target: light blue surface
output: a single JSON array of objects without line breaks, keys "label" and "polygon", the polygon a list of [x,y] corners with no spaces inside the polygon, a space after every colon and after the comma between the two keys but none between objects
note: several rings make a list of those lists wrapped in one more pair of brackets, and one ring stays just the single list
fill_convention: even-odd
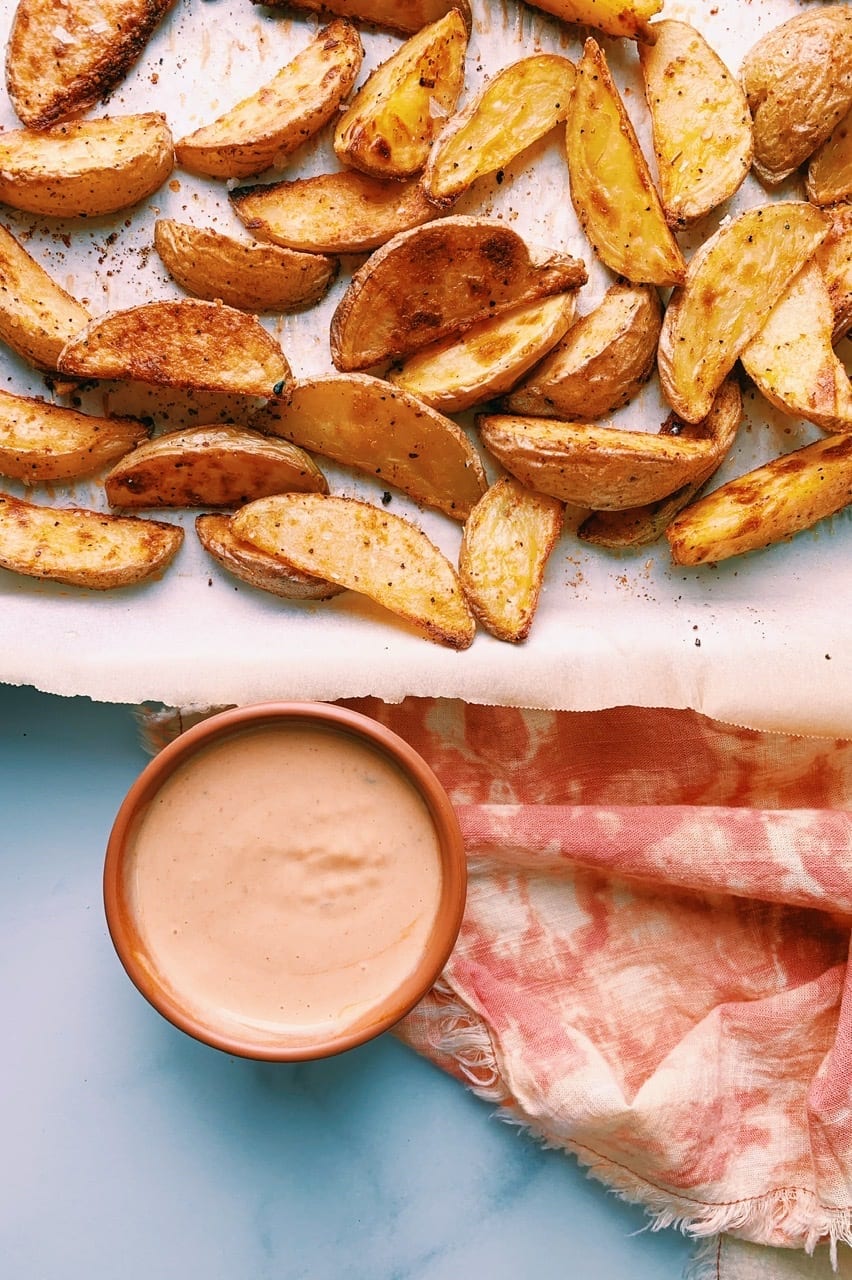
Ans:
[{"label": "light blue surface", "polygon": [[171,1027],[135,992],[113,952],[102,914],[101,873],[106,838],[123,795],[145,762],[131,711],[0,686],[0,981],[3,1015],[0,1096],[3,1189],[0,1198],[0,1277],[4,1280],[347,1280],[454,1280],[473,1276],[489,1280],[677,1280],[693,1246],[677,1234],[644,1232],[645,1216],[586,1179],[571,1158],[548,1150],[494,1117],[489,1107],[387,1035],[371,1045],[325,1062],[295,1066],[251,1063],[205,1048]]}]

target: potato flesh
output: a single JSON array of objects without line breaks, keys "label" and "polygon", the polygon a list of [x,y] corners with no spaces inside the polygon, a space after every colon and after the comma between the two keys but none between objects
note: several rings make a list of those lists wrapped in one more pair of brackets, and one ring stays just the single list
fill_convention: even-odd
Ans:
[{"label": "potato flesh", "polygon": [[487,486],[482,463],[463,431],[454,423],[405,393],[378,379],[358,374],[339,376],[331,375],[293,384],[282,397],[270,402],[253,420],[256,429],[282,437],[302,447],[360,471],[402,490],[416,500],[459,520],[464,520]]},{"label": "potato flesh", "polygon": [[65,480],[89,474],[119,458],[148,436],[148,431],[142,423],[130,419],[97,417],[72,409],[0,391],[0,474],[29,483]]},{"label": "potato flesh", "polygon": [[276,246],[241,242],[209,228],[197,228],[168,219],[160,219],[155,223],[154,245],[170,275],[183,289],[197,297],[255,313],[267,311],[281,312],[316,303],[327,291],[339,270],[338,261],[322,255],[299,253]]},{"label": "potato flesh", "polygon": [[[300,12],[319,13],[331,13],[357,21],[363,21],[404,35],[413,34],[425,26],[437,20],[454,8],[460,11],[466,27],[469,31],[472,23],[469,0],[264,0],[269,7],[282,7]],[[253,0],[254,4],[262,0]]]},{"label": "potato flesh", "polygon": [[638,49],[648,107],[650,112],[662,203],[669,226],[677,228],[690,225],[737,192],[751,166],[753,151],[751,118],[742,88],[700,32],[688,24],[670,19],[654,23],[655,43],[640,45]]},{"label": "potato flesh", "polygon": [[818,206],[831,205],[852,195],[852,112],[849,112],[839,123],[810,159],[807,176],[807,197]]},{"label": "potato flesh", "polygon": [[500,170],[525,149],[566,119],[575,78],[575,67],[568,59],[553,54],[540,54],[513,63],[499,71],[476,98],[445,127],[434,144],[423,178],[423,184],[430,198],[448,205],[480,177]]},{"label": "potato flesh", "polygon": [[717,231],[692,257],[683,286],[672,295],[663,323],[658,350],[658,368],[663,392],[673,409],[686,422],[698,422],[708,414],[717,390],[743,351],[765,323],[774,304],[825,237],[829,227],[828,219],[815,208],[803,202],[780,202],[748,210]]},{"label": "potato flesh", "polygon": [[291,249],[317,253],[356,253],[370,251],[384,244],[394,236],[433,219],[437,212],[418,183],[389,182],[352,171],[344,171],[299,180],[237,189],[230,196],[233,208],[246,227],[257,237]]},{"label": "potato flesh", "polygon": [[55,508],[36,505],[6,494],[0,496],[0,567],[23,575],[101,590],[131,585],[150,577],[165,568],[174,557],[183,541],[183,530],[178,526],[132,517],[120,517],[77,508]]},{"label": "potato flesh", "polygon": [[609,268],[632,283],[675,284],[683,279],[685,267],[681,252],[666,222],[661,202],[631,123],[600,47],[592,38],[587,40],[578,67],[572,103],[566,126],[566,145],[572,202],[579,221],[595,252]]},{"label": "potato flesh", "polygon": [[489,632],[502,640],[519,643],[528,636],[539,601],[546,565],[561,532],[564,508],[557,500],[532,492],[509,478],[502,478],[492,485],[474,509],[465,526],[460,554],[459,571],[463,591],[476,617]]},{"label": "potato flesh", "polygon": [[663,8],[662,0],[530,0],[532,6],[554,15],[566,22],[592,27],[608,35],[652,43],[655,38],[656,24],[650,25],[649,20]]},{"label": "potato flesh", "polygon": [[829,291],[833,313],[833,342],[837,341],[844,336],[852,325],[852,205],[842,204],[827,212],[831,222],[829,233],[818,248],[813,258],[821,269]]},{"label": "potato flesh", "polygon": [[431,639],[457,649],[467,649],[474,639],[475,623],[463,595],[455,568],[423,533],[407,520],[355,499],[314,495],[279,495],[249,504],[232,517],[232,527],[237,537],[280,559],[288,566],[364,594],[418,628]]},{"label": "potato flesh", "polygon": [[273,557],[240,541],[232,532],[230,515],[212,513],[196,516],[195,527],[198,538],[205,550],[229,573],[256,588],[286,599],[299,600],[318,600],[330,598],[342,592],[344,588],[285,567]]},{"label": "potato flesh", "polygon": [[0,338],[12,349],[40,370],[56,371],[60,354],[67,342],[90,322],[89,312],[55,282],[51,276],[26,251],[5,227],[0,226]]},{"label": "potato flesh", "polygon": [[389,380],[432,407],[447,413],[462,411],[508,390],[564,336],[572,321],[575,308],[574,293],[569,293],[536,302],[473,326],[458,338],[449,338],[415,353],[398,369],[390,371]]},{"label": "potato flesh", "polygon": [[427,161],[429,150],[441,127],[442,117],[453,111],[463,84],[468,33],[459,11],[455,9],[417,33],[373,72],[336,124],[333,145],[340,162],[377,177],[404,178],[418,174]]},{"label": "potato flesh", "polygon": [[726,484],[681,513],[666,530],[675,564],[694,565],[718,561],[782,541],[852,503],[852,435],[842,434],[826,438],[770,462]]},{"label": "potato flesh", "polygon": [[363,50],[357,31],[347,20],[339,18],[327,26],[269,82],[211,123],[178,140],[175,150],[180,165],[192,173],[223,178],[251,176],[282,162],[319,131],[336,115],[340,104],[352,89],[362,62]]}]

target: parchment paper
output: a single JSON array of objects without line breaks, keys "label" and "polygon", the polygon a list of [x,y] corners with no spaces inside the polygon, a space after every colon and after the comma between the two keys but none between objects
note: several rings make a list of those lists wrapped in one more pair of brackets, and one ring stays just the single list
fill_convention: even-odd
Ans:
[{"label": "parchment paper", "polygon": [[[0,570],[0,681],[110,701],[156,701],[185,706],[285,698],[318,699],[372,695],[394,702],[409,694],[460,697],[474,702],[581,710],[624,704],[690,707],[729,722],[808,733],[843,734],[852,730],[852,656],[846,639],[852,588],[852,515],[842,514],[785,545],[720,565],[687,571],[670,566],[667,545],[617,554],[585,547],[568,531],[550,561],[542,602],[528,642],[516,648],[479,633],[471,649],[460,655],[424,640],[368,601],[350,593],[314,606],[284,602],[237,583],[207,559],[192,531],[194,513],[156,513],[186,525],[186,545],[161,581],[107,595],[28,580]],[[95,114],[164,109],[176,137],[210,120],[274,75],[315,33],[316,19],[283,17],[240,0],[179,1],[120,90]],[[228,204],[226,184],[198,180],[180,172],[148,203],[108,219],[64,223],[3,210],[2,220],[59,281],[96,313],[179,294],[151,248],[153,220],[160,214],[245,235]],[[557,129],[497,179],[483,179],[453,210],[502,217],[531,240],[583,256],[591,277],[580,296],[580,311],[590,311],[611,281],[580,233],[569,198],[561,131]],[[507,0],[473,0],[475,27],[468,51],[466,97],[478,90],[485,76],[519,56],[542,49],[579,57],[584,33]],[[734,71],[759,35],[797,10],[796,0],[722,0],[716,5],[668,2],[663,15],[693,21]],[[352,271],[364,258],[349,258],[329,298],[307,312],[263,321],[279,338],[297,377],[331,369],[327,325]],[[779,415],[749,390],[744,424],[720,480],[817,437],[815,429]],[[188,404],[136,388],[103,386],[88,397],[87,408],[155,411],[159,424],[172,427],[217,416],[207,399]],[[632,44],[601,38],[648,154],[648,127]],[[802,192],[794,181],[770,197],[750,178],[737,197],[681,240],[687,255],[729,212]],[[452,559],[458,555],[460,528],[394,494],[389,510],[414,517]],[[101,486],[91,480],[70,487],[33,491],[36,501],[106,508]],[[338,168],[327,137],[303,149],[286,168],[287,178]],[[666,414],[653,384],[617,421],[655,430]],[[50,396],[42,379],[9,354],[3,354],[4,385],[15,392]],[[382,489],[328,465],[332,491],[381,499]],[[363,75],[399,44],[392,36],[366,31]],[[3,0],[0,32],[4,42],[15,5]],[[3,93],[0,125],[18,125]]]}]

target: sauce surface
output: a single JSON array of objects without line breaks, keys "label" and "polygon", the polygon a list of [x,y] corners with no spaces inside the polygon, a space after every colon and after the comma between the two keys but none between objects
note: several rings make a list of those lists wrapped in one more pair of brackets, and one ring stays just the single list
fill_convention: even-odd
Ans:
[{"label": "sauce surface", "polygon": [[200,1016],[213,1012],[220,1023],[240,1029],[341,1032],[367,1015],[416,967],[433,926],[441,892],[440,849],[428,810],[420,794],[388,758],[355,738],[333,730],[302,725],[251,729],[207,747],[178,767],[145,810],[131,838],[127,888],[137,927],[157,966],[184,1003]]}]

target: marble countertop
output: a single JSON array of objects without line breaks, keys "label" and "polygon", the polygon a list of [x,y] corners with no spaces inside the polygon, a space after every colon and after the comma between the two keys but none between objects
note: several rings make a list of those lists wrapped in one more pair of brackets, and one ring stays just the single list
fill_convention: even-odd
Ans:
[{"label": "marble countertop", "polygon": [[503,1280],[535,1275],[537,1280],[677,1280],[693,1248],[674,1232],[649,1233],[643,1215],[585,1177],[570,1157],[543,1149],[390,1035],[336,1059],[295,1066],[244,1062],[200,1045],[166,1023],[133,989],[112,949],[102,913],[101,874],[106,839],[119,802],[145,762],[131,709],[0,686],[0,972],[5,1028],[0,1097],[4,1175],[0,1211],[2,1274],[16,1280],[297,1280],[403,1280],[450,1280],[471,1275]]}]

